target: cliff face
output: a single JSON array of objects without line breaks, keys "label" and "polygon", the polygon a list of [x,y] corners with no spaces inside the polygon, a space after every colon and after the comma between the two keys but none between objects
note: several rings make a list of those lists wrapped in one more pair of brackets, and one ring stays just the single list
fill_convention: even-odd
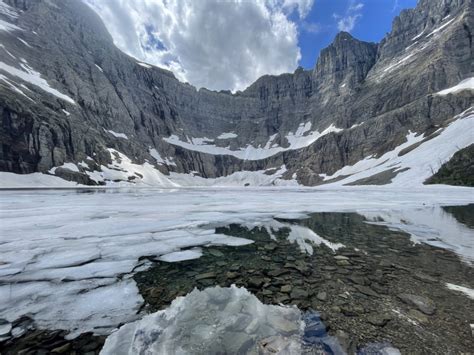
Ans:
[{"label": "cliff face", "polygon": [[[322,51],[313,71],[298,69],[295,73],[262,77],[244,91],[234,94],[201,90],[180,82],[170,72],[138,62],[118,50],[97,15],[79,0],[4,0],[0,18],[10,26],[0,31],[0,113],[2,117],[1,133],[0,171],[20,173],[46,172],[87,184],[102,183],[110,178],[97,179],[97,174],[115,163],[111,149],[125,155],[135,164],[149,163],[162,173],[191,173],[210,178],[225,176],[237,172],[278,169],[285,165],[284,179],[295,179],[301,184],[312,185],[325,182],[322,178],[371,156],[380,156],[404,143],[410,131],[427,135],[451,122],[452,118],[473,105],[472,90],[463,90],[447,95],[435,94],[474,76],[472,35],[474,19],[472,0],[421,0],[416,9],[403,11],[394,21],[392,32],[378,44],[359,41],[347,33],[340,33],[329,47]],[[75,168],[64,168],[64,163],[74,163]]]}]

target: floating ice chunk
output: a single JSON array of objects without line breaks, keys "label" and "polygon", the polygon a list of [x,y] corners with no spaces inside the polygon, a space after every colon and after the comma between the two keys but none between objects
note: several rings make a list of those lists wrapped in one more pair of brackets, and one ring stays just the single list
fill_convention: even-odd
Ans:
[{"label": "floating ice chunk", "polygon": [[180,297],[173,301],[170,307],[165,310],[146,316],[140,320],[122,327],[107,338],[101,353],[105,355],[158,354],[210,354],[221,353],[236,354],[259,353],[259,346],[263,346],[267,338],[274,337],[279,337],[281,346],[280,353],[291,354],[301,354],[302,342],[302,335],[305,325],[300,311],[295,307],[287,307],[262,304],[257,298],[245,289],[232,286],[228,288],[214,287],[201,291],[195,290],[184,297]]},{"label": "floating ice chunk", "polygon": [[446,287],[451,290],[463,293],[464,294],[471,299],[473,299],[474,301],[474,289],[449,283],[446,283]]},{"label": "floating ice chunk", "polygon": [[0,62],[0,69],[10,75],[15,76],[29,83],[34,85],[51,94],[55,96],[72,104],[75,104],[74,100],[73,100],[68,96],[51,87],[45,79],[41,78],[41,75],[30,67],[22,63],[22,67],[25,71],[16,68],[2,62]]},{"label": "floating ice chunk", "polygon": [[119,138],[127,139],[128,141],[128,136],[126,134],[122,133],[118,133],[112,130],[107,130],[107,132],[108,132],[114,136],[114,137]]},{"label": "floating ice chunk", "polygon": [[474,77],[470,77],[461,81],[461,82],[453,87],[441,91],[437,93],[436,94],[436,95],[440,95],[442,96],[450,94],[454,94],[464,90],[474,90]]},{"label": "floating ice chunk", "polygon": [[202,255],[202,250],[199,248],[193,248],[195,249],[173,252],[168,254],[162,255],[159,259],[160,261],[171,262],[177,262],[187,260],[197,259],[201,257]]}]

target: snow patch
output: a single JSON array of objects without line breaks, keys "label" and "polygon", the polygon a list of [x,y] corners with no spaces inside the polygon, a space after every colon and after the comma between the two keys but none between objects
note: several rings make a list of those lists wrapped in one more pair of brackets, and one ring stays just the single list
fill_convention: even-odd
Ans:
[{"label": "snow patch", "polygon": [[79,185],[75,182],[67,181],[58,177],[41,173],[22,174],[18,174],[6,172],[0,172],[0,189],[9,188],[40,188],[47,187],[75,187]]},{"label": "snow patch", "polygon": [[295,132],[289,132],[286,138],[289,144],[287,148],[271,145],[277,134],[270,137],[270,138],[264,147],[255,147],[249,144],[247,147],[236,150],[232,150],[229,148],[221,147],[211,144],[214,140],[207,138],[188,138],[188,142],[181,141],[179,137],[175,135],[162,139],[168,143],[185,149],[215,155],[230,155],[243,160],[259,160],[264,159],[284,151],[301,149],[312,144],[323,136],[333,132],[336,133],[342,131],[333,124],[321,132],[317,131],[311,131],[311,122],[301,123]]},{"label": "snow patch", "polygon": [[101,72],[103,72],[103,70],[99,65],[95,64],[96,68]]},{"label": "snow patch", "polygon": [[152,68],[152,66],[148,64],[141,62],[137,62],[137,64],[143,67],[148,69]]},{"label": "snow patch", "polygon": [[470,77],[461,81],[460,83],[450,88],[441,91],[435,94],[436,95],[440,95],[442,96],[450,94],[455,94],[464,90],[474,90],[474,77]]},{"label": "snow patch", "polygon": [[237,138],[238,136],[238,135],[232,132],[227,132],[229,133],[223,133],[218,136],[217,139],[230,139]]},{"label": "snow patch", "polygon": [[51,168],[49,171],[49,173],[54,174],[57,168],[61,168],[69,170],[75,172],[80,172],[79,168],[73,163],[72,163],[68,162],[70,163],[64,163],[63,165],[56,167]]},{"label": "snow patch", "polygon": [[112,130],[105,130],[108,132],[114,136],[114,137],[119,138],[127,139],[128,141],[128,136],[126,134],[122,133],[118,133]]},{"label": "snow patch", "polygon": [[159,152],[154,148],[149,148],[149,152],[152,157],[154,158],[157,163],[157,164],[164,165],[173,166],[177,166],[172,157],[168,157],[162,158]]},{"label": "snow patch", "polygon": [[0,62],[0,69],[6,72],[8,74],[20,78],[20,79],[38,87],[47,92],[55,96],[72,104],[75,104],[75,101],[68,96],[59,92],[55,89],[51,87],[45,79],[41,78],[41,75],[26,64],[21,64],[22,70],[16,68],[2,62]]}]

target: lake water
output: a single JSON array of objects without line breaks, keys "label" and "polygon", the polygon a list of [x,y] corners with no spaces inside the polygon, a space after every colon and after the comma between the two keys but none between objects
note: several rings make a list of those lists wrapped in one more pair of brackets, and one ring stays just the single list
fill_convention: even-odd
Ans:
[{"label": "lake water", "polygon": [[[408,191],[378,188],[316,189],[211,189],[29,190],[0,192],[0,347],[13,353],[25,348],[45,350],[60,348],[99,352],[106,337],[121,324],[129,325],[107,341],[104,353],[117,353],[117,338],[121,349],[167,351],[177,345],[166,339],[179,339],[174,329],[187,329],[186,341],[181,341],[183,353],[216,353],[219,348],[231,353],[271,353],[277,348],[283,353],[402,352],[458,353],[471,350],[474,307],[474,229],[474,195],[471,189],[432,186]],[[282,323],[281,316],[289,322],[286,328],[277,325]],[[189,311],[189,317],[175,317]],[[210,344],[206,349],[195,344]],[[213,314],[203,320],[202,314]]]}]

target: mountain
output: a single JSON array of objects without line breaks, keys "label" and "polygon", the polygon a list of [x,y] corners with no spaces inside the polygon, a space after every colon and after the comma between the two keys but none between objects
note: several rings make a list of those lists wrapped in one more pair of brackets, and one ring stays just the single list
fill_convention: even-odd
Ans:
[{"label": "mountain", "polygon": [[[474,0],[421,0],[416,8],[402,11],[394,20],[392,30],[379,44],[363,42],[344,32],[338,34],[331,45],[322,51],[313,70],[298,69],[292,74],[262,77],[243,91],[235,93],[200,90],[177,80],[171,72],[140,62],[117,49],[100,18],[84,3],[74,0],[2,0],[0,4],[0,100],[1,125],[0,178],[4,187],[35,184],[72,185],[65,180],[84,184],[178,186],[201,185],[253,185],[386,184],[406,186],[422,185],[459,151],[474,144],[474,62],[473,58]],[[456,157],[456,166],[472,166],[474,159],[471,148]]]}]

